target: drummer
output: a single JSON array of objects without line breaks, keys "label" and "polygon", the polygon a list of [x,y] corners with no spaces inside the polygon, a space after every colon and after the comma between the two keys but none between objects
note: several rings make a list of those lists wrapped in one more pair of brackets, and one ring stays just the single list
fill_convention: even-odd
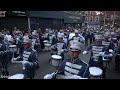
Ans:
[{"label": "drummer", "polygon": [[64,59],[64,50],[68,49],[67,48],[67,45],[66,44],[63,40],[63,38],[60,34],[58,37],[58,41],[55,42],[57,43],[52,46],[51,47],[52,51],[53,50],[52,52],[51,50],[51,55],[55,53],[52,53],[53,51],[57,51],[56,54],[59,54],[62,58],[63,61]]},{"label": "drummer", "polygon": [[[88,47],[86,51],[83,52],[83,54],[87,54],[89,50],[90,51],[91,49],[91,54],[89,63],[90,67],[94,67],[92,66],[99,67],[101,69],[103,69],[103,62],[102,57],[100,57],[99,53],[102,52],[106,51],[105,50],[105,46],[101,44],[103,43],[102,42],[103,36],[101,35],[95,35],[95,44],[90,46],[91,47]],[[103,76],[104,78],[105,74],[104,69],[103,71],[104,75]]]},{"label": "drummer", "polygon": [[32,32],[32,38],[31,36],[32,40],[32,45],[33,49],[35,49],[39,54],[39,52],[40,46],[39,48],[40,44],[40,41],[38,37],[37,38],[37,33],[36,32]]},{"label": "drummer", "polygon": [[[59,68],[58,70],[58,74],[61,74],[67,76],[72,77],[72,79],[80,79],[81,77],[84,78],[88,78],[89,74],[89,67],[87,63],[80,59],[79,55],[81,54],[82,47],[80,46],[82,46],[80,42],[75,41],[71,41],[70,48],[70,52],[69,53],[71,57],[72,58],[64,60],[62,64]],[[47,75],[43,78],[46,79],[52,79],[54,74],[53,73],[51,74]]]},{"label": "drummer", "polygon": [[21,33],[21,31],[16,31],[16,39],[17,51],[18,56],[21,52],[22,54],[23,48],[22,44],[23,40],[23,37]]},{"label": "drummer", "polygon": [[75,37],[74,35],[70,41],[72,40],[76,40],[82,43],[84,43],[85,39],[82,35],[80,35],[78,30],[76,28],[75,31]]},{"label": "drummer", "polygon": [[13,60],[23,60],[24,61],[23,64],[25,67],[25,69],[23,69],[23,73],[25,76],[25,78],[33,79],[35,75],[36,69],[38,69],[38,65],[39,67],[38,63],[38,59],[36,50],[32,49],[32,40],[30,39],[24,39],[23,43],[24,47],[24,49],[23,53],[20,57],[16,58],[13,58]]},{"label": "drummer", "polygon": [[9,74],[8,70],[7,69],[8,65],[7,67],[9,60],[10,62],[9,52],[7,44],[4,42],[4,35],[2,34],[0,34],[0,60],[2,67],[2,75],[1,75],[4,79],[4,76],[8,76]]}]

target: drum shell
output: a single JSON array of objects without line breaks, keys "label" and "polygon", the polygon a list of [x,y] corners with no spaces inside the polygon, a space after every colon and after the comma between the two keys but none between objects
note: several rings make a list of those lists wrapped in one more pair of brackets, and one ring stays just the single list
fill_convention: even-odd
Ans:
[{"label": "drum shell", "polygon": [[24,79],[24,75],[22,74],[16,74],[14,75],[9,77],[8,79]]},{"label": "drum shell", "polygon": [[52,57],[51,58],[51,64],[54,66],[59,66],[61,62],[62,58],[60,59],[56,59]]},{"label": "drum shell", "polygon": [[101,79],[102,78],[103,70],[98,67],[90,67],[89,70],[90,74],[89,75],[90,79]]},{"label": "drum shell", "polygon": [[101,74],[100,76],[94,76],[90,75],[90,79],[101,79],[102,78]]},{"label": "drum shell", "polygon": [[17,46],[13,46],[15,47],[9,47],[9,50],[12,52],[17,52]]}]

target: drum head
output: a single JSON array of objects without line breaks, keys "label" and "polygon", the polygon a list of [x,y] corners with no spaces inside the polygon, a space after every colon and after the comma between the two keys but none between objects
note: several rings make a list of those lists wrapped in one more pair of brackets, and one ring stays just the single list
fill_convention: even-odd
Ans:
[{"label": "drum head", "polygon": [[8,79],[24,79],[24,75],[22,74],[16,74],[14,75],[9,77]]},{"label": "drum head", "polygon": [[51,46],[51,44],[45,44],[45,46]]},{"label": "drum head", "polygon": [[104,58],[103,56],[103,61],[109,61],[109,58]]},{"label": "drum head", "polygon": [[62,59],[62,57],[58,55],[52,55],[51,57],[54,59]]},{"label": "drum head", "polygon": [[49,41],[45,40],[42,42],[46,43]]},{"label": "drum head", "polygon": [[10,45],[9,48],[13,48],[17,46],[15,45]]},{"label": "drum head", "polygon": [[90,74],[94,76],[100,76],[102,73],[102,69],[101,69],[98,67],[90,67],[89,70]]}]

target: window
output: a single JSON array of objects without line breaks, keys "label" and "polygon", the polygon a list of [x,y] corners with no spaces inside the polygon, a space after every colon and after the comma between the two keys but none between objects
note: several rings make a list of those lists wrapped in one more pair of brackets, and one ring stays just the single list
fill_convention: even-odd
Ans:
[{"label": "window", "polygon": [[89,20],[91,22],[93,22],[93,17],[90,17]]},{"label": "window", "polygon": [[86,17],[85,19],[86,23],[88,21],[88,17]]},{"label": "window", "polygon": [[93,13],[94,12],[90,11],[90,15],[93,15]]},{"label": "window", "polygon": [[97,23],[99,21],[99,17],[96,17],[95,21],[96,20]]},{"label": "window", "polygon": [[85,11],[85,15],[87,16],[88,15],[88,11]]}]

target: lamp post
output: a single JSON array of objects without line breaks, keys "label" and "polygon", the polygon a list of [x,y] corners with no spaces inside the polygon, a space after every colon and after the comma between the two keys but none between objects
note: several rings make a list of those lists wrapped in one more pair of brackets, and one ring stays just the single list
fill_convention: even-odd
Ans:
[{"label": "lamp post", "polygon": [[115,22],[115,12],[114,10],[113,19],[113,26]]},{"label": "lamp post", "polygon": [[104,17],[104,26],[106,23],[106,12],[105,10]]}]

